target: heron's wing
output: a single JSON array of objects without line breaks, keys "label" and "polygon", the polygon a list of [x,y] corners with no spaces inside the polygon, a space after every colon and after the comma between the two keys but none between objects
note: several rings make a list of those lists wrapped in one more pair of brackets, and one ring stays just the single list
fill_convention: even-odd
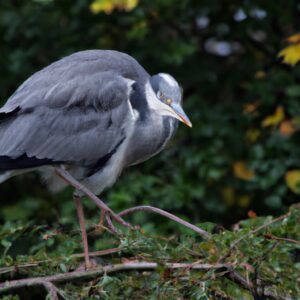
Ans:
[{"label": "heron's wing", "polygon": [[36,85],[36,89],[30,88],[30,79],[26,82],[24,87],[17,91],[0,111],[0,169],[2,164],[6,169],[13,168],[13,163],[19,162],[18,168],[28,167],[55,162],[64,162],[85,165],[90,165],[105,159],[119,147],[126,137],[128,125],[133,123],[133,112],[129,100],[132,85],[134,81],[125,78],[113,72],[108,71],[89,75],[77,74],[65,81],[59,77],[46,88],[45,82],[46,78],[41,76],[41,89]]}]

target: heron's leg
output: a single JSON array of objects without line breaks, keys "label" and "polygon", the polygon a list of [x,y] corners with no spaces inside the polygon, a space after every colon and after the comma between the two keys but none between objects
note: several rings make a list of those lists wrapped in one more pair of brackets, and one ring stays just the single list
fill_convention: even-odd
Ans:
[{"label": "heron's leg", "polygon": [[86,269],[88,269],[92,267],[89,256],[88,242],[86,230],[85,223],[84,213],[81,199],[80,197],[76,195],[76,191],[73,196],[75,203],[78,217],[79,221],[82,238],[83,245],[84,251],[85,265]]},{"label": "heron's leg", "polygon": [[117,230],[113,224],[111,220],[110,214],[105,211],[106,210],[101,209],[101,213],[99,222],[96,226],[96,231],[102,233],[104,229],[108,231],[113,234],[118,235],[118,231]]},{"label": "heron's leg", "polygon": [[104,210],[102,208],[101,211],[99,223],[100,225],[104,225],[103,224],[105,220],[105,216],[106,214]]},{"label": "heron's leg", "polygon": [[82,192],[84,194],[97,205],[100,209],[104,210],[105,214],[108,215],[115,221],[124,226],[127,227],[131,228],[131,225],[123,220],[119,215],[114,213],[104,202],[95,195],[88,189],[74,178],[67,172],[63,166],[59,166],[61,167],[55,167],[55,172],[64,180],[71,185],[78,191]]}]

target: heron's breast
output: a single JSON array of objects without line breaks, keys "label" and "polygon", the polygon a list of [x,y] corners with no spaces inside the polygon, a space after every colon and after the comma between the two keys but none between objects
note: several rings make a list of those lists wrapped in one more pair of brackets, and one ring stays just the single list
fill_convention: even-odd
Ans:
[{"label": "heron's breast", "polygon": [[126,165],[128,166],[140,163],[148,159],[162,151],[168,142],[176,132],[177,125],[177,121],[175,119],[168,117],[163,117],[159,120],[156,120],[149,125],[138,125],[131,139],[129,147],[127,150],[126,161]]}]

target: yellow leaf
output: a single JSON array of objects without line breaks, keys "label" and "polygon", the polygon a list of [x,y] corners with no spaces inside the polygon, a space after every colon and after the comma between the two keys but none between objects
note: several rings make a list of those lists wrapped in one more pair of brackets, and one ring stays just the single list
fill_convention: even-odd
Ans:
[{"label": "yellow leaf", "polygon": [[275,126],[277,125],[284,119],[285,115],[284,110],[282,106],[278,106],[274,114],[266,117],[262,122],[262,127]]},{"label": "yellow leaf", "polygon": [[264,71],[260,70],[261,71],[257,71],[254,76],[256,80],[257,79],[264,79],[266,77],[266,73]]},{"label": "yellow leaf", "polygon": [[253,102],[255,103],[247,103],[243,105],[243,113],[248,114],[254,114],[256,112],[259,105],[259,103],[257,102]]},{"label": "yellow leaf", "polygon": [[224,187],[221,191],[223,198],[224,202],[229,206],[230,206],[234,205],[235,201],[235,192],[233,188],[229,187]]},{"label": "yellow leaf", "polygon": [[95,0],[90,4],[90,9],[93,13],[98,14],[96,13],[104,12],[108,14],[112,12],[114,10],[121,10],[130,11],[134,9],[137,5],[138,4],[138,0]]},{"label": "yellow leaf", "polygon": [[238,197],[237,202],[238,206],[241,207],[245,208],[249,206],[251,201],[251,200],[250,196],[246,195],[241,195],[243,196]]},{"label": "yellow leaf", "polygon": [[291,136],[296,130],[295,126],[293,125],[292,121],[288,120],[283,121],[280,125],[279,130],[282,135],[287,136]]},{"label": "yellow leaf", "polygon": [[296,116],[298,117],[294,117],[292,120],[292,122],[294,126],[296,129],[297,130],[299,130],[300,128],[300,116]]},{"label": "yellow leaf", "polygon": [[91,11],[96,14],[100,12],[111,13],[114,8],[114,3],[113,5],[112,1],[106,0],[101,0],[99,1],[95,1],[91,3],[90,8]]},{"label": "yellow leaf", "polygon": [[295,34],[287,38],[286,41],[290,43],[300,43],[300,33],[296,33],[298,34]]},{"label": "yellow leaf", "polygon": [[293,66],[298,63],[298,62],[300,59],[300,43],[296,43],[298,44],[293,44],[287,47],[280,51],[278,55],[279,57],[283,57],[283,63],[289,64],[289,65]]},{"label": "yellow leaf", "polygon": [[246,140],[251,143],[254,143],[259,137],[261,133],[258,129],[249,129],[248,131],[247,129],[246,136]]},{"label": "yellow leaf", "polygon": [[235,161],[233,165],[233,170],[235,177],[239,178],[240,179],[248,181],[252,179],[254,176],[254,172],[248,168],[245,162],[243,161]]},{"label": "yellow leaf", "polygon": [[126,3],[126,10],[129,11],[133,10],[138,4],[138,0],[129,0],[125,1]]},{"label": "yellow leaf", "polygon": [[287,185],[294,193],[299,194],[300,194],[300,170],[289,170],[285,175],[285,180]]}]

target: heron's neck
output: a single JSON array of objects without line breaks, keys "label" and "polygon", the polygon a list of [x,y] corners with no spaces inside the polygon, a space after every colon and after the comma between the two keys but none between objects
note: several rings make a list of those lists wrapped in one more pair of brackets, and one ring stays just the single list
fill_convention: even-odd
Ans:
[{"label": "heron's neck", "polygon": [[129,143],[133,146],[129,150],[127,155],[126,164],[127,166],[140,163],[144,161],[158,153],[163,150],[166,145],[175,133],[179,122],[175,119],[170,117],[166,117],[156,114],[156,111],[150,110],[146,119],[138,119],[136,125],[135,129],[131,138],[132,143]]}]

